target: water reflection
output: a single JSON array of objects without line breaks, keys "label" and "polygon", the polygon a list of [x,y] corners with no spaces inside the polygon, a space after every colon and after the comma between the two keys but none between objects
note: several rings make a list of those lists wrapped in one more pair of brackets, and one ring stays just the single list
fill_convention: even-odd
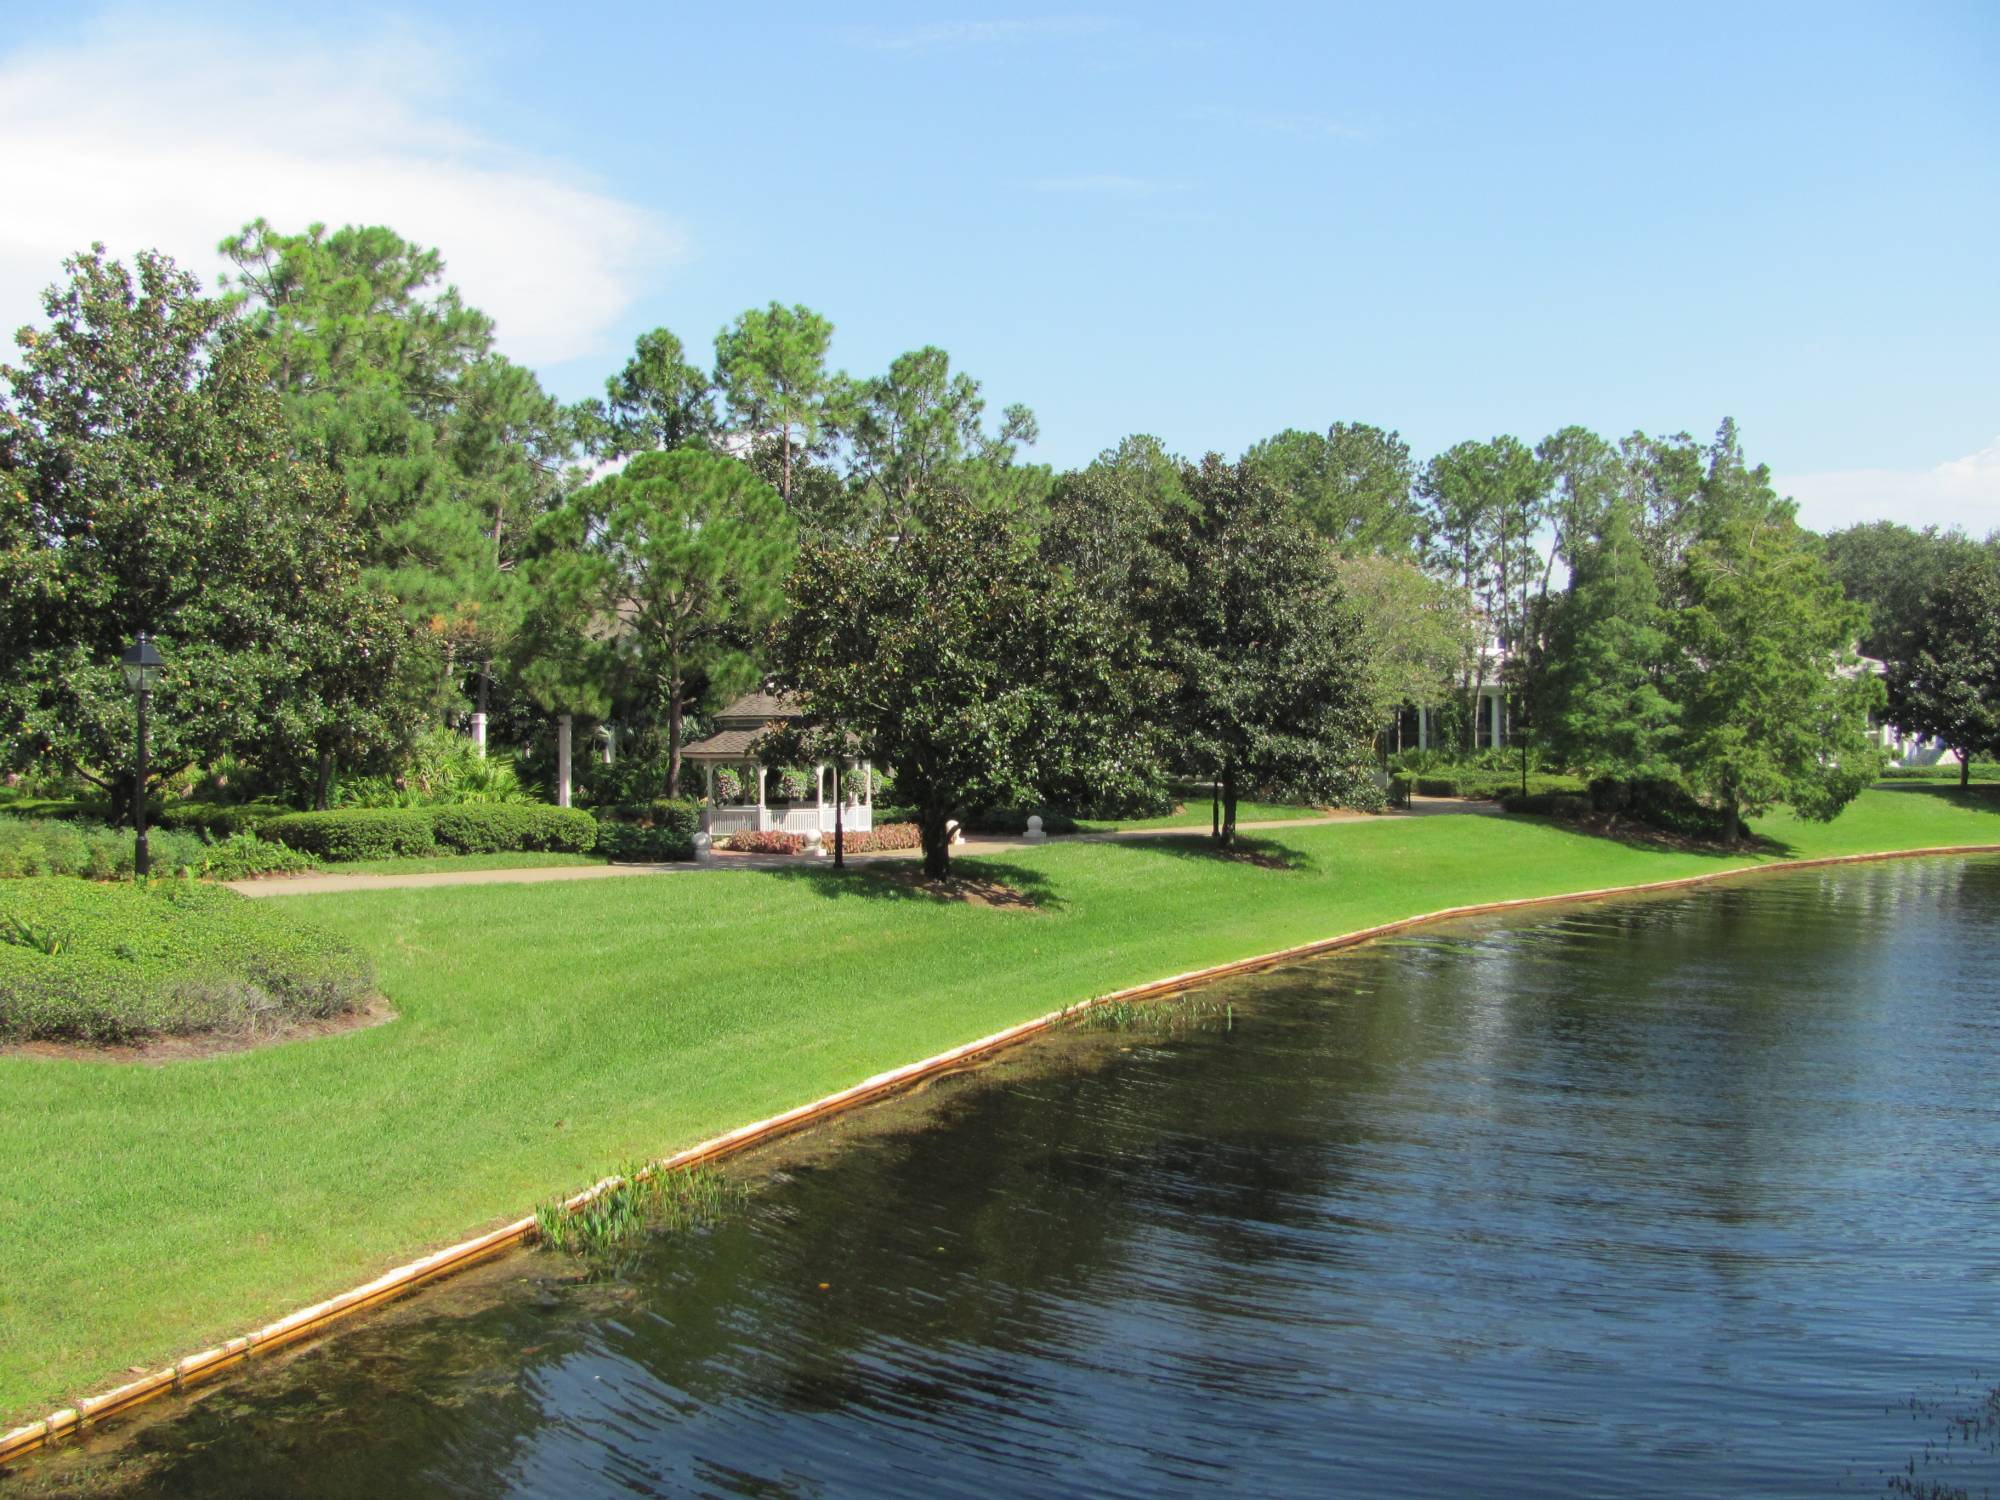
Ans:
[{"label": "water reflection", "polygon": [[[1231,985],[1234,1025],[1165,1038],[1075,1037],[765,1156],[747,1209],[723,1227],[650,1246],[621,1280],[586,1280],[567,1261],[526,1256],[13,1476],[22,1492],[177,1496],[1155,1494],[1228,1486],[1237,1493],[1877,1494],[1927,1438],[1910,1413],[1993,1361],[1995,1065],[2000,1059],[2000,863],[1988,859],[1848,868],[1528,920],[1471,922]],[[1961,1449],[1935,1477],[1977,1491],[1994,1480],[1993,1455]]]}]

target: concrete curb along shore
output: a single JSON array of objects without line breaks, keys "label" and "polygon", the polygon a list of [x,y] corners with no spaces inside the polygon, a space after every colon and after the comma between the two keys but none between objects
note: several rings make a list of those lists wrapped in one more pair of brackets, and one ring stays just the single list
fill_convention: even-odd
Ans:
[{"label": "concrete curb along shore", "polygon": [[[829,1116],[871,1103],[1028,1039],[1098,1004],[1153,999],[1220,979],[1252,973],[1445,920],[1518,909],[1674,890],[1742,876],[1903,858],[2000,854],[2000,845],[1965,845],[1845,855],[1744,866],[1658,882],[1520,898],[1442,909],[1102,994],[910,1064],[885,1071],[816,1101],[721,1134],[650,1165],[641,1175],[677,1170],[714,1161],[789,1134]],[[342,1320],[533,1239],[537,1222],[532,1214],[396,1268],[355,1288],[1,1435],[0,1463],[5,1463],[164,1394],[192,1386],[253,1357],[317,1335]],[[578,1209],[623,1182],[611,1175],[564,1201],[565,1209]]]}]

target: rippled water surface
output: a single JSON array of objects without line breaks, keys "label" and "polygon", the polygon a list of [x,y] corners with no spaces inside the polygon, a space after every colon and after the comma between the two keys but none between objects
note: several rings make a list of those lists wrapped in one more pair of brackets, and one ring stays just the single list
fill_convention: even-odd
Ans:
[{"label": "rippled water surface", "polygon": [[1229,1011],[1184,1033],[1065,1038],[748,1164],[749,1199],[724,1226],[651,1242],[615,1274],[584,1277],[574,1260],[523,1254],[310,1350],[19,1471],[20,1490],[171,1496],[965,1495],[1352,1494],[1826,1495],[2000,1490],[1993,1432],[1977,1415],[2000,1374],[2000,860],[1859,866],[1528,919],[1462,924],[1234,984],[1212,993]]}]

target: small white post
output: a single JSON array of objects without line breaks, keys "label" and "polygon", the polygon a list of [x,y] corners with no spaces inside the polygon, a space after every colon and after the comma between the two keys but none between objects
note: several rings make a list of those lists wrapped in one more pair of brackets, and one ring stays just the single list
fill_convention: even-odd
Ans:
[{"label": "small white post", "polygon": [[713,863],[713,836],[704,830],[696,834],[692,841],[695,862],[702,864]]},{"label": "small white post", "polygon": [[482,760],[487,757],[487,738],[488,716],[483,712],[474,712],[471,717],[471,742],[475,755]]},{"label": "small white post", "polygon": [[1042,817],[1038,814],[1031,814],[1028,818],[1024,836],[1027,841],[1034,842],[1046,841],[1047,836],[1044,830]]},{"label": "small white post", "polygon": [[827,828],[825,791],[826,767],[822,764],[815,767],[816,828],[823,830]]},{"label": "small white post", "polygon": [[573,715],[565,713],[558,718],[557,806],[565,808],[571,807],[572,751]]},{"label": "small white post", "polygon": [[1502,694],[1496,690],[1491,697],[1491,733],[1490,742],[1491,748],[1497,749],[1502,747]]}]

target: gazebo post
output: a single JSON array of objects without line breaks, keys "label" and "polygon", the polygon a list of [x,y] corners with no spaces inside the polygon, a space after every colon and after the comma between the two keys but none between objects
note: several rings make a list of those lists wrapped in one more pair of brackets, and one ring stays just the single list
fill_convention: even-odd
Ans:
[{"label": "gazebo post", "polygon": [[705,832],[712,832],[712,818],[715,790],[715,768],[713,762],[703,761],[704,781],[704,798],[701,819],[701,829]]},{"label": "gazebo post", "polygon": [[757,776],[757,826],[760,832],[766,830],[770,827],[766,798],[766,768],[760,764],[756,766]]},{"label": "gazebo post", "polygon": [[825,811],[825,788],[826,768],[824,764],[819,764],[815,769],[816,819],[815,827],[823,832],[826,828]]}]

